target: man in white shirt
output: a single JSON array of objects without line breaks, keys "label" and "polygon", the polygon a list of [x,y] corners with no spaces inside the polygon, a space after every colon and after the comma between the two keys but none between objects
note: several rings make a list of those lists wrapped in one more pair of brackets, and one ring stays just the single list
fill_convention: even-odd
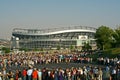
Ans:
[{"label": "man in white shirt", "polygon": [[27,69],[28,80],[32,80],[31,77],[32,79],[32,74],[33,70],[30,66],[28,70]]}]

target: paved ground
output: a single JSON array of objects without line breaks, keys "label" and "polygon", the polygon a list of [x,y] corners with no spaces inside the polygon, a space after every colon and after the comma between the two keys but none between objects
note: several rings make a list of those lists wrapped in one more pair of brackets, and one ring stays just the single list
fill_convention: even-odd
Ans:
[{"label": "paved ground", "polygon": [[[56,64],[52,63],[54,64],[46,64],[40,65],[36,65],[33,67],[40,68],[44,68],[45,67],[51,69],[56,68],[60,68],[65,69],[65,68],[78,67],[76,68],[86,66],[91,66],[96,67],[94,66],[99,67],[105,68],[104,67],[106,66],[93,64],[88,64],[74,63],[60,63]],[[24,69],[20,67],[11,66],[13,67],[8,67],[7,70],[11,70],[15,71],[17,69]],[[26,68],[27,68],[27,67],[26,66]]]},{"label": "paved ground", "polygon": [[96,66],[105,67],[101,65],[97,65],[93,64],[95,65],[91,64],[86,64],[74,63],[60,63],[58,64],[48,64],[37,66],[35,67],[44,68],[42,67],[53,68],[57,68],[61,67],[62,68],[66,68],[77,67],[90,66]]}]

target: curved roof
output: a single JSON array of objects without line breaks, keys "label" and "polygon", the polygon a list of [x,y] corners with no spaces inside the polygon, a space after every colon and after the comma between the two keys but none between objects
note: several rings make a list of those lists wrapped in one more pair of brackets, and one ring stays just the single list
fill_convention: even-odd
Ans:
[{"label": "curved roof", "polygon": [[42,30],[34,29],[20,29],[16,28],[13,30],[13,34],[17,34],[26,35],[46,35],[57,34],[69,32],[90,32],[95,33],[96,32],[96,28],[90,27],[88,27],[84,26],[86,27],[82,26],[77,26],[75,27],[66,27],[60,28],[46,29],[40,29]]}]

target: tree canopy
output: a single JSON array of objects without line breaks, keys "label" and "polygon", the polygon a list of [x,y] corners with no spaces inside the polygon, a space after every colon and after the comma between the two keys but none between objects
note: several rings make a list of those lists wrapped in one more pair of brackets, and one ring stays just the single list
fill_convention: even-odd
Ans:
[{"label": "tree canopy", "polygon": [[120,27],[118,27],[118,28],[114,30],[113,36],[115,45],[117,46],[115,47],[120,47]]},{"label": "tree canopy", "polygon": [[3,51],[6,53],[9,53],[10,52],[10,48],[3,47],[2,50]]},{"label": "tree canopy", "polygon": [[113,30],[106,26],[100,26],[97,30],[95,36],[97,44],[99,48],[105,50],[103,49],[107,49],[111,47],[112,45],[111,44],[113,40],[112,38]]},{"label": "tree canopy", "polygon": [[83,50],[87,50],[87,51],[92,49],[92,48],[89,43],[88,41],[88,43],[84,43],[84,46],[82,48]]}]

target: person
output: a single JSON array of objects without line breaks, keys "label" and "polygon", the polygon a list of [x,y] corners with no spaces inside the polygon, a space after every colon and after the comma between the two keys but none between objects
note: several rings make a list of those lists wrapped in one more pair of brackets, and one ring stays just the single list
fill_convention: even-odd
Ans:
[{"label": "person", "polygon": [[98,71],[99,79],[99,80],[103,80],[102,79],[103,72],[101,68],[100,67]]},{"label": "person", "polygon": [[18,72],[18,80],[22,80],[22,74],[20,69]]},{"label": "person", "polygon": [[28,70],[27,71],[28,80],[31,80],[33,78],[31,77],[32,75],[33,70],[31,66],[30,66]]},{"label": "person", "polygon": [[64,72],[63,71],[60,67],[59,70],[59,74],[58,72],[59,76],[58,74],[58,80],[64,80],[63,75]]},{"label": "person", "polygon": [[15,80],[18,80],[18,76],[19,72],[17,69],[15,75]]},{"label": "person", "polygon": [[58,80],[58,69],[56,69],[54,75],[54,80]]},{"label": "person", "polygon": [[93,70],[94,75],[94,79],[97,80],[99,76],[98,73],[98,68],[96,66]]},{"label": "person", "polygon": [[118,77],[116,76],[117,74],[116,68],[113,68],[111,73],[112,79],[113,80],[118,80],[116,78]]},{"label": "person", "polygon": [[0,71],[0,80],[2,80],[2,73]]},{"label": "person", "polygon": [[64,73],[64,80],[68,80],[68,77],[69,69],[66,69]]},{"label": "person", "polygon": [[17,69],[16,72],[15,76],[15,80],[22,80],[22,76],[21,71]]},{"label": "person", "polygon": [[38,80],[42,80],[42,73],[41,69],[38,69]]},{"label": "person", "polygon": [[27,70],[24,68],[22,72],[23,80],[26,80],[27,76]]},{"label": "person", "polygon": [[48,68],[44,68],[42,72],[42,80],[49,80],[49,74],[48,76],[49,70]]},{"label": "person", "polygon": [[10,70],[8,74],[7,75],[9,80],[14,80],[13,75],[14,75],[12,71]]},{"label": "person", "polygon": [[7,68],[3,68],[2,71],[2,79],[5,80],[6,80],[6,74],[7,76],[6,69]]},{"label": "person", "polygon": [[54,70],[51,70],[50,75],[50,80],[54,80],[54,75],[55,77],[54,73]]},{"label": "person", "polygon": [[32,75],[32,80],[37,80],[38,76],[38,72],[36,68],[34,68]]},{"label": "person", "polygon": [[110,68],[107,66],[103,71],[103,80],[110,80]]}]

